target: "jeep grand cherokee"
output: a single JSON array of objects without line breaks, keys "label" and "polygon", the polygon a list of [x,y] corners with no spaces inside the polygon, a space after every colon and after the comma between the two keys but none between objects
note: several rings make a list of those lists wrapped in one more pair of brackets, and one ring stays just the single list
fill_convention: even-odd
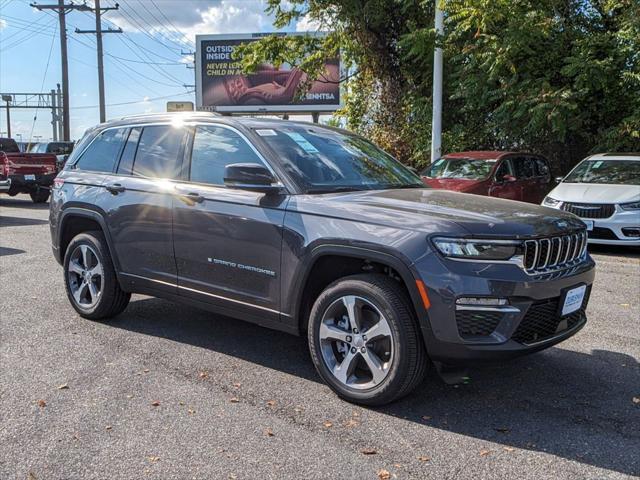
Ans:
[{"label": "jeep grand cherokee", "polygon": [[123,312],[133,292],[166,298],[290,333],[307,335],[311,357],[321,377],[340,397],[367,405],[385,404],[408,393],[421,381],[428,361],[456,364],[508,358],[549,347],[576,333],[586,323],[585,310],[594,276],[594,263],[586,251],[585,224],[572,214],[518,202],[430,189],[415,174],[368,141],[345,131],[303,123],[265,119],[235,118],[193,113],[132,117],[100,125],[86,134],[55,181],[49,212],[54,256],[63,266],[67,295],[76,312],[88,319],[109,319]]}]

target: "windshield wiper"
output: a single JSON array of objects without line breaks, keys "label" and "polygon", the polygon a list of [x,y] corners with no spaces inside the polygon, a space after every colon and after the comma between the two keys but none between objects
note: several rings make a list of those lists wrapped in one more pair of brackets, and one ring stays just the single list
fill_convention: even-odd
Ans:
[{"label": "windshield wiper", "polygon": [[312,194],[334,193],[345,192],[361,191],[364,189],[357,187],[349,187],[345,186],[343,187],[335,186],[337,187],[315,188],[307,189],[305,193]]}]

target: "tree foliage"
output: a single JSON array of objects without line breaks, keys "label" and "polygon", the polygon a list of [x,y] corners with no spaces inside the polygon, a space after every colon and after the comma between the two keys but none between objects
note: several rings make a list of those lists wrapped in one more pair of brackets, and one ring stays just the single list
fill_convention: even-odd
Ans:
[{"label": "tree foliage", "polygon": [[321,78],[323,61],[339,51],[353,75],[345,79],[345,107],[338,114],[346,119],[348,127],[370,138],[406,162],[419,166],[429,162],[433,49],[436,42],[445,50],[445,90],[443,114],[443,151],[478,149],[528,149],[551,156],[558,171],[565,171],[589,152],[611,150],[640,151],[640,3],[636,0],[441,0],[445,15],[446,35],[437,39],[433,28],[434,2],[430,0],[269,0],[267,11],[275,15],[275,27],[283,28],[302,18],[319,24],[319,30],[330,32],[324,37],[270,37],[244,46],[236,52],[248,72],[263,62],[292,64],[307,72],[309,79]]}]

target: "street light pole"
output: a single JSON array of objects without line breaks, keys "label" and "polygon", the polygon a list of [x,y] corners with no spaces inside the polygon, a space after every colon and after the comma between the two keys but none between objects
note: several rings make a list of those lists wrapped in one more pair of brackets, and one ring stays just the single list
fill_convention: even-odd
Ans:
[{"label": "street light pole", "polygon": [[[431,162],[437,160],[441,155],[442,116],[443,74],[443,49],[437,46],[434,50],[433,85],[432,131]],[[435,0],[435,29],[437,37],[435,42],[439,42],[444,34],[444,19],[443,12],[440,8],[439,4],[441,0]]]}]

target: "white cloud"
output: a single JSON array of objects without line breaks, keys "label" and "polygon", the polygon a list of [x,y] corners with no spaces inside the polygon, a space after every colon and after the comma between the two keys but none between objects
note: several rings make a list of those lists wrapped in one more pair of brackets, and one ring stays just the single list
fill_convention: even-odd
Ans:
[{"label": "white cloud", "polygon": [[0,30],[1,30],[7,27],[8,24],[6,20],[0,19]]},{"label": "white cloud", "polygon": [[301,32],[309,32],[314,31],[314,32],[319,30],[321,26],[317,20],[311,19],[308,14],[301,19],[297,22],[296,27],[296,31]]}]

